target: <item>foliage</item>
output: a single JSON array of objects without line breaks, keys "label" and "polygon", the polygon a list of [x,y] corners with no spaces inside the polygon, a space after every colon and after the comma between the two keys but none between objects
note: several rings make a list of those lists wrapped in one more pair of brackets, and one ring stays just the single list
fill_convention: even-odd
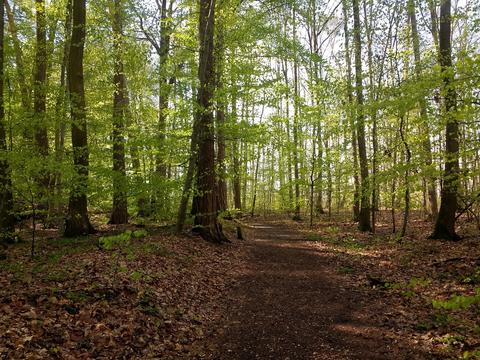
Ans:
[{"label": "foliage", "polygon": [[472,305],[480,303],[480,288],[476,288],[476,294],[471,296],[457,295],[452,296],[449,300],[432,300],[432,305],[435,309],[456,310],[463,310],[467,309]]}]

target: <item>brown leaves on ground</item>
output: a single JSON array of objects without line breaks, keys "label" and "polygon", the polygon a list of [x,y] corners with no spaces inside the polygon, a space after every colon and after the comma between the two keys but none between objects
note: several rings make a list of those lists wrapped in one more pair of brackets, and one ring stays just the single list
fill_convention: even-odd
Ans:
[{"label": "brown leaves on ground", "polygon": [[[432,225],[414,215],[410,223],[408,236],[400,241],[392,232],[390,219],[383,213],[379,218],[376,235],[359,233],[347,215],[330,220],[325,215],[311,230],[306,223],[269,219],[268,224],[282,223],[268,241],[293,241],[293,245],[281,242],[269,251],[269,242],[255,241],[255,230],[248,229],[248,242],[220,246],[209,244],[194,236],[176,236],[163,229],[152,229],[146,238],[133,240],[128,249],[108,251],[98,247],[98,237],[65,240],[48,231],[41,232],[36,259],[30,262],[28,242],[8,248],[8,260],[0,260],[0,354],[1,358],[60,359],[120,358],[129,359],[193,359],[206,357],[219,352],[218,342],[231,332],[227,326],[239,314],[258,313],[258,317],[241,321],[275,322],[277,334],[289,333],[290,329],[280,329],[280,323],[268,316],[295,310],[297,295],[294,290],[282,287],[323,284],[322,278],[331,281],[330,288],[336,295],[344,293],[349,303],[337,295],[336,300],[360,310],[358,322],[342,320],[338,323],[336,332],[321,335],[353,355],[369,331],[376,331],[387,348],[408,347],[409,358],[434,359],[474,358],[480,347],[480,305],[476,303],[464,309],[448,310],[431,306],[434,300],[449,300],[455,295],[472,296],[480,285],[480,247],[478,231],[469,233],[475,224],[460,223],[460,233],[466,237],[458,243],[427,240]],[[282,270],[309,265],[318,280],[296,282],[274,277],[272,272],[251,274],[252,269],[262,269],[258,259],[271,261],[262,268],[273,266]],[[300,309],[305,316],[304,321],[328,319],[325,309],[334,303]],[[272,289],[294,305],[291,309],[274,299],[256,300],[260,293],[268,297]],[[318,333],[298,337],[312,339],[312,347],[325,354]],[[242,338],[229,338],[232,348],[245,349]],[[286,316],[288,327],[301,320],[296,312]],[[108,234],[122,233],[125,229],[108,227],[102,230]],[[305,258],[288,259],[288,253],[311,258],[308,263],[298,263]],[[263,304],[276,304],[276,310],[262,308]],[[375,324],[370,330],[360,327],[360,323]],[[313,324],[319,328],[329,329],[331,325]],[[266,334],[273,329],[256,329]],[[332,296],[323,293],[322,302]],[[246,294],[249,298],[238,298],[238,294]],[[222,354],[226,360],[232,354]],[[316,290],[311,288],[312,300]],[[321,256],[320,263],[313,256]],[[253,277],[257,283],[248,282]]]},{"label": "brown leaves on ground", "polygon": [[383,326],[385,336],[393,341],[407,341],[411,346],[423,349],[425,353],[436,359],[480,359],[480,303],[477,302],[467,308],[450,309],[434,308],[433,301],[448,300],[455,296],[474,296],[480,285],[480,235],[474,223],[463,222],[459,223],[459,232],[464,238],[459,242],[440,241],[427,239],[433,227],[431,223],[420,218],[418,214],[410,220],[408,236],[401,240],[393,234],[389,214],[383,214],[378,223],[376,234],[363,234],[357,231],[356,226],[346,218],[333,221],[325,220],[310,230],[305,224],[292,223],[314,246],[324,251],[335,253],[337,272],[343,275],[348,288],[362,291],[362,303],[368,304],[369,314],[364,314]]},{"label": "brown leaves on ground", "polygon": [[[225,273],[234,273],[242,253],[235,244],[220,246],[211,245],[194,236],[176,236],[164,231],[155,231],[144,239],[133,240],[127,251],[108,251],[98,248],[98,237],[65,240],[47,231],[43,233],[38,245],[38,255],[34,261],[28,260],[28,243],[9,248],[9,259],[0,262],[0,357],[42,359],[51,358],[74,359],[107,358],[159,358],[166,359],[193,358],[197,352],[201,352],[204,338],[213,335],[208,325],[214,321],[219,313],[217,304],[232,280]],[[125,230],[109,228],[105,230],[121,232]]]}]

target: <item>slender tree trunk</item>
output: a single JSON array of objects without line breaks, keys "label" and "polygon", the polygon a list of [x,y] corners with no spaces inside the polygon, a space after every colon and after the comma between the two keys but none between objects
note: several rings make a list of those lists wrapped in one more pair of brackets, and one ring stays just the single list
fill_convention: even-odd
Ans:
[{"label": "slender tree trunk", "polygon": [[[232,165],[233,179],[232,183],[233,187],[234,206],[237,211],[242,211],[241,192],[241,185],[240,166],[241,168],[239,157],[239,141],[236,137],[232,143]],[[232,71],[232,99],[231,103],[232,109],[232,122],[237,125],[238,122],[237,115],[237,88],[236,79]],[[232,56],[235,57],[235,51],[234,49]]]},{"label": "slender tree trunk", "polygon": [[225,99],[223,79],[224,67],[224,54],[225,56],[223,38],[223,24],[221,24],[217,27],[216,48],[215,54],[216,68],[217,105],[216,114],[217,142],[218,183],[217,184],[218,189],[217,196],[217,209],[220,213],[226,211],[228,207],[227,200],[226,165],[225,164],[226,151],[225,138]]},{"label": "slender tree trunk", "polygon": [[[294,220],[300,220],[301,216],[300,211],[301,211],[300,198],[300,172],[299,165],[300,167],[299,150],[299,92],[298,69],[297,52],[295,46],[294,55],[294,64],[293,68],[294,76],[294,110],[293,133],[293,144],[294,148],[293,153],[294,170],[295,190],[295,201]],[[297,34],[296,21],[296,12],[294,9],[293,14],[293,40],[296,41]]]},{"label": "slender tree trunk", "polygon": [[405,236],[407,229],[410,211],[410,186],[409,182],[410,174],[411,158],[412,156],[410,148],[405,135],[406,131],[405,117],[406,116],[402,115],[400,121],[401,121],[400,126],[400,133],[401,139],[404,145],[405,151],[406,164],[405,177],[404,175],[405,181],[405,196],[404,194],[405,205],[403,222],[400,238],[406,237]]},{"label": "slender tree trunk", "polygon": [[361,202],[359,218],[359,227],[360,231],[371,231],[370,216],[369,182],[368,159],[367,160],[366,144],[365,125],[363,87],[362,60],[361,55],[362,51],[361,38],[361,32],[359,8],[359,0],[353,0],[354,24],[355,55],[356,85],[357,106],[356,129],[360,164],[361,184],[361,189],[360,193],[361,197]]},{"label": "slender tree trunk", "polygon": [[215,1],[216,0],[200,0],[199,41],[200,45],[199,60],[199,69],[198,74],[199,80],[198,99],[197,97],[199,128],[197,174],[197,188],[198,194],[195,199],[196,208],[195,217],[195,229],[205,240],[218,243],[228,241],[223,233],[217,218],[217,213],[215,197],[216,182],[215,165],[215,141],[214,120],[212,108],[215,85],[214,52]]},{"label": "slender tree trunk", "polygon": [[[420,80],[421,76],[421,65],[420,44],[417,26],[417,22],[415,8],[415,0],[409,0],[408,5],[408,13],[410,20],[412,35],[412,40],[415,65],[415,72],[417,80]],[[423,147],[425,154],[427,167],[431,168],[433,163],[433,159],[431,147],[430,134],[428,123],[427,104],[424,96],[422,94],[419,103],[423,137]],[[438,212],[436,185],[436,180],[435,176],[427,176],[427,189],[430,208],[430,215],[432,219],[436,219]]]},{"label": "slender tree trunk", "polygon": [[169,8],[166,0],[162,0],[159,10],[161,14],[160,27],[160,44],[158,48],[159,64],[159,100],[158,131],[158,147],[156,159],[156,167],[155,171],[157,178],[160,182],[157,186],[156,193],[154,200],[155,207],[161,213],[165,212],[168,201],[169,195],[164,189],[165,185],[161,183],[167,179],[167,169],[166,156],[167,150],[165,145],[166,139],[167,125],[168,105],[170,93],[170,86],[167,75],[166,66],[168,62],[169,56],[171,36],[171,31],[167,14],[171,11],[172,1]]},{"label": "slender tree trunk", "polygon": [[348,105],[347,112],[348,122],[351,128],[352,136],[353,168],[354,189],[353,208],[354,221],[358,221],[360,212],[360,183],[358,173],[358,150],[354,119],[353,108],[354,104],[352,84],[352,68],[350,50],[350,33],[348,27],[348,21],[349,17],[348,12],[348,5],[346,0],[343,0],[344,33],[345,39],[345,56],[347,68],[347,95]]},{"label": "slender tree trunk", "polygon": [[251,210],[251,217],[254,217],[255,213],[255,207],[256,205],[257,195],[258,179],[260,162],[261,158],[260,153],[260,148],[259,148],[256,155],[256,160],[255,171],[254,176],[252,189],[253,193],[252,205]]},{"label": "slender tree trunk", "polygon": [[[377,111],[375,106],[371,106],[369,114],[372,125],[372,145],[373,149],[372,160],[371,188],[372,197],[371,200],[371,229],[373,233],[375,233],[377,202],[378,193],[377,190],[377,179],[376,179],[378,167],[377,160],[378,154]],[[376,97],[376,87],[374,82],[373,55],[373,48],[372,50],[373,42],[373,27],[372,23],[373,19],[372,2],[368,2],[370,9],[369,14],[367,11],[367,2],[363,1],[364,10],[365,24],[367,43],[368,72],[369,82],[369,99],[372,103]]]},{"label": "slender tree trunk", "polygon": [[5,111],[4,102],[4,26],[4,16],[5,14],[4,1],[2,1],[0,7],[0,244],[9,243],[13,242],[15,229],[14,227],[15,221],[13,210],[13,198],[9,165],[7,156],[8,152],[6,138]]},{"label": "slender tree trunk", "polygon": [[70,102],[71,103],[73,162],[74,166],[75,174],[69,200],[69,205],[64,234],[67,238],[92,233],[94,230],[89,220],[87,206],[87,193],[89,170],[89,157],[87,133],[87,125],[85,99],[84,80],[83,63],[86,28],[86,0],[73,0],[73,20],[71,44],[68,69]]},{"label": "slender tree trunk", "polygon": [[114,85],[113,104],[113,130],[112,134],[113,144],[113,198],[112,211],[109,224],[124,224],[128,223],[127,179],[126,175],[125,152],[125,140],[124,136],[126,107],[127,101],[126,77],[124,72],[123,55],[123,38],[124,0],[115,0],[113,5],[112,24],[113,36],[114,58],[114,74],[113,81]]},{"label": "slender tree trunk", "polygon": [[440,52],[439,56],[443,79],[444,110],[444,114],[446,122],[445,145],[445,166],[443,180],[443,186],[441,196],[441,205],[433,233],[430,238],[437,239],[458,240],[459,236],[455,233],[456,212],[458,208],[457,198],[458,194],[459,178],[459,129],[456,112],[456,91],[454,85],[454,76],[452,64],[451,29],[451,0],[444,0],[441,5],[439,43]]},{"label": "slender tree trunk", "polygon": [[429,8],[431,20],[431,29],[432,35],[434,42],[435,47],[438,53],[439,51],[439,23],[436,4],[438,0],[427,0]]},{"label": "slender tree trunk", "polygon": [[[35,64],[34,87],[34,123],[36,145],[39,152],[42,156],[48,156],[48,138],[45,115],[46,111],[46,91],[47,69],[47,46],[46,31],[45,0],[35,0],[36,12],[36,47]],[[41,183],[44,185],[48,185],[48,177]]]},{"label": "slender tree trunk", "polygon": [[[66,15],[64,27],[65,32],[64,36],[63,53],[60,71],[60,91],[55,103],[55,140],[54,144],[55,158],[56,163],[60,166],[64,158],[65,144],[66,123],[68,103],[68,88],[66,82],[66,75],[69,57],[71,33],[72,29],[72,0],[68,0],[66,6]],[[62,172],[57,170],[53,175],[54,199],[49,210],[49,217],[51,218],[57,216],[63,212],[61,210],[62,204],[61,200],[62,196]]]},{"label": "slender tree trunk", "polygon": [[179,233],[183,231],[187,213],[187,209],[195,171],[196,159],[198,155],[198,122],[199,122],[197,118],[195,118],[190,142],[190,154],[184,184],[182,191],[182,195],[177,216],[176,231]]},{"label": "slender tree trunk", "polygon": [[[395,208],[396,202],[397,180],[394,176],[392,179],[391,188],[391,209],[392,229],[392,233],[395,234],[396,232],[396,213]],[[397,166],[397,152],[395,144],[396,140],[395,142],[392,142],[393,152],[393,168],[394,170]]]},{"label": "slender tree trunk", "polygon": [[49,190],[50,182],[49,169],[45,168],[46,161],[49,151],[48,135],[47,130],[46,105],[47,73],[47,48],[45,4],[45,0],[35,0],[36,16],[36,45],[35,58],[34,81],[34,100],[33,125],[36,150],[42,159],[41,164],[41,174],[36,180],[39,186],[40,190],[42,207],[50,202],[45,198],[51,194]]},{"label": "slender tree trunk", "polygon": [[[7,14],[9,29],[11,34],[15,53],[16,67],[21,96],[22,107],[25,113],[29,115],[31,111],[31,103],[30,88],[27,81],[22,48],[18,35],[17,29],[13,12],[9,4],[9,0],[4,0],[5,9]],[[27,130],[28,126],[24,129],[27,137],[31,137]]]}]

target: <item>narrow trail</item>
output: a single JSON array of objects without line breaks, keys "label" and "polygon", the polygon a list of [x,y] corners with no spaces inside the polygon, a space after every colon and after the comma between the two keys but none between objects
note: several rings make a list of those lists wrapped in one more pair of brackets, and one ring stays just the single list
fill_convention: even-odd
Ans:
[{"label": "narrow trail", "polygon": [[380,326],[364,315],[373,311],[363,311],[368,307],[377,307],[381,305],[368,303],[362,299],[362,290],[350,287],[343,276],[338,273],[338,266],[334,253],[323,251],[313,243],[306,241],[302,234],[284,225],[268,224],[254,224],[255,234],[248,244],[248,258],[245,271],[237,283],[227,308],[228,314],[223,333],[218,340],[217,351],[212,359],[246,360],[251,359],[281,359],[285,360],[308,359],[424,359],[421,355],[415,354],[400,344],[392,344],[389,340],[385,339]]}]

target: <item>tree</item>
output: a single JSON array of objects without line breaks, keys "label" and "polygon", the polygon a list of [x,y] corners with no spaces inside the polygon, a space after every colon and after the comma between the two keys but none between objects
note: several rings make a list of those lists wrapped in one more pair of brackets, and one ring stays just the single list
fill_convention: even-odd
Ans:
[{"label": "tree", "polygon": [[[46,119],[45,115],[46,111],[46,90],[47,68],[47,44],[46,31],[45,0],[35,0],[36,14],[36,48],[35,65],[34,88],[34,136],[39,153],[44,157],[48,155],[48,136],[46,124]],[[48,186],[48,177],[44,177],[43,181],[41,182],[44,187]]]},{"label": "tree", "polygon": [[365,118],[363,106],[364,107],[362,62],[362,46],[360,20],[359,7],[359,0],[353,0],[354,26],[355,60],[356,93],[357,103],[356,127],[358,151],[360,164],[361,184],[360,194],[361,198],[361,202],[359,218],[359,229],[362,231],[371,231],[370,217],[369,186],[369,179],[368,162],[366,149]]},{"label": "tree", "polygon": [[348,26],[348,11],[347,0],[343,0],[342,3],[343,7],[344,25],[345,49],[345,58],[347,69],[347,82],[346,86],[348,105],[347,112],[348,122],[351,128],[352,135],[351,138],[353,158],[353,167],[354,189],[353,210],[354,220],[358,222],[360,213],[360,198],[359,191],[360,183],[358,173],[358,152],[357,139],[353,109],[354,103],[352,85],[352,69],[350,47],[350,34]]},{"label": "tree", "polygon": [[[415,0],[409,0],[407,5],[408,9],[408,15],[410,20],[415,67],[415,75],[418,81],[421,77],[421,65],[420,46],[415,7]],[[421,96],[419,102],[420,112],[420,116],[422,120],[423,128],[422,130],[424,139],[423,144],[424,151],[426,155],[426,163],[427,167],[431,167],[433,163],[429,128],[428,123],[427,104],[424,96]],[[436,184],[436,180],[434,176],[429,176],[427,180],[428,184],[428,195],[432,219],[436,219],[438,212]]]},{"label": "tree", "polygon": [[110,221],[111,224],[126,224],[128,220],[127,184],[125,158],[125,140],[124,135],[126,107],[128,102],[127,98],[126,79],[123,62],[123,36],[124,0],[115,0],[113,6],[112,22],[114,54],[114,75],[113,80],[114,84],[113,107],[113,131],[112,135],[113,143],[113,206]]},{"label": "tree", "polygon": [[10,175],[11,171],[8,162],[7,151],[5,118],[4,97],[4,26],[5,9],[4,5],[4,1],[2,1],[0,7],[0,243],[8,243],[14,241],[15,221],[13,210],[13,198]]},{"label": "tree", "polygon": [[215,86],[214,43],[215,9],[215,0],[200,0],[199,41],[200,46],[199,55],[199,67],[198,71],[199,85],[197,98],[199,130],[196,187],[197,194],[194,199],[195,219],[195,228],[205,240],[219,243],[227,241],[218,222],[215,193],[216,187],[215,154],[215,139],[213,109],[213,97]]},{"label": "tree", "polygon": [[73,237],[88,234],[94,231],[89,219],[87,207],[87,194],[89,170],[89,155],[88,146],[84,78],[84,72],[83,68],[85,37],[86,33],[86,0],[73,0],[73,21],[70,52],[68,67],[68,80],[71,109],[71,117],[72,121],[71,130],[73,153],[73,161],[75,173],[70,194],[64,234],[67,237]]},{"label": "tree", "polygon": [[[21,94],[22,107],[24,112],[28,115],[31,110],[31,93],[29,85],[26,79],[26,74],[24,58],[23,52],[19,38],[17,28],[15,21],[13,12],[11,8],[8,0],[4,0],[4,4],[7,15],[9,27],[10,32],[12,36],[15,54],[16,66],[17,73]],[[26,131],[27,137],[30,137],[30,133],[29,135]]]},{"label": "tree", "polygon": [[[216,116],[217,142],[217,161],[218,165],[217,184],[217,210],[220,212],[226,211],[228,207],[227,202],[227,197],[226,168],[225,161],[226,153],[225,130],[225,110],[226,108],[224,82],[223,78],[224,74],[224,59],[225,55],[224,42],[224,29],[223,24],[221,21],[217,29],[214,57],[215,55],[216,75],[216,87],[217,93]],[[221,4],[218,2],[217,6]]]},{"label": "tree", "polygon": [[443,177],[443,186],[441,194],[441,205],[431,238],[436,239],[460,240],[455,230],[456,214],[458,207],[458,201],[457,201],[459,182],[459,128],[456,111],[457,109],[457,96],[454,81],[454,72],[452,64],[452,46],[451,39],[452,33],[451,4],[451,0],[446,0],[442,2],[440,14],[439,49],[439,59],[442,72],[444,105],[443,103],[443,115],[446,123],[445,140],[445,165]]}]

